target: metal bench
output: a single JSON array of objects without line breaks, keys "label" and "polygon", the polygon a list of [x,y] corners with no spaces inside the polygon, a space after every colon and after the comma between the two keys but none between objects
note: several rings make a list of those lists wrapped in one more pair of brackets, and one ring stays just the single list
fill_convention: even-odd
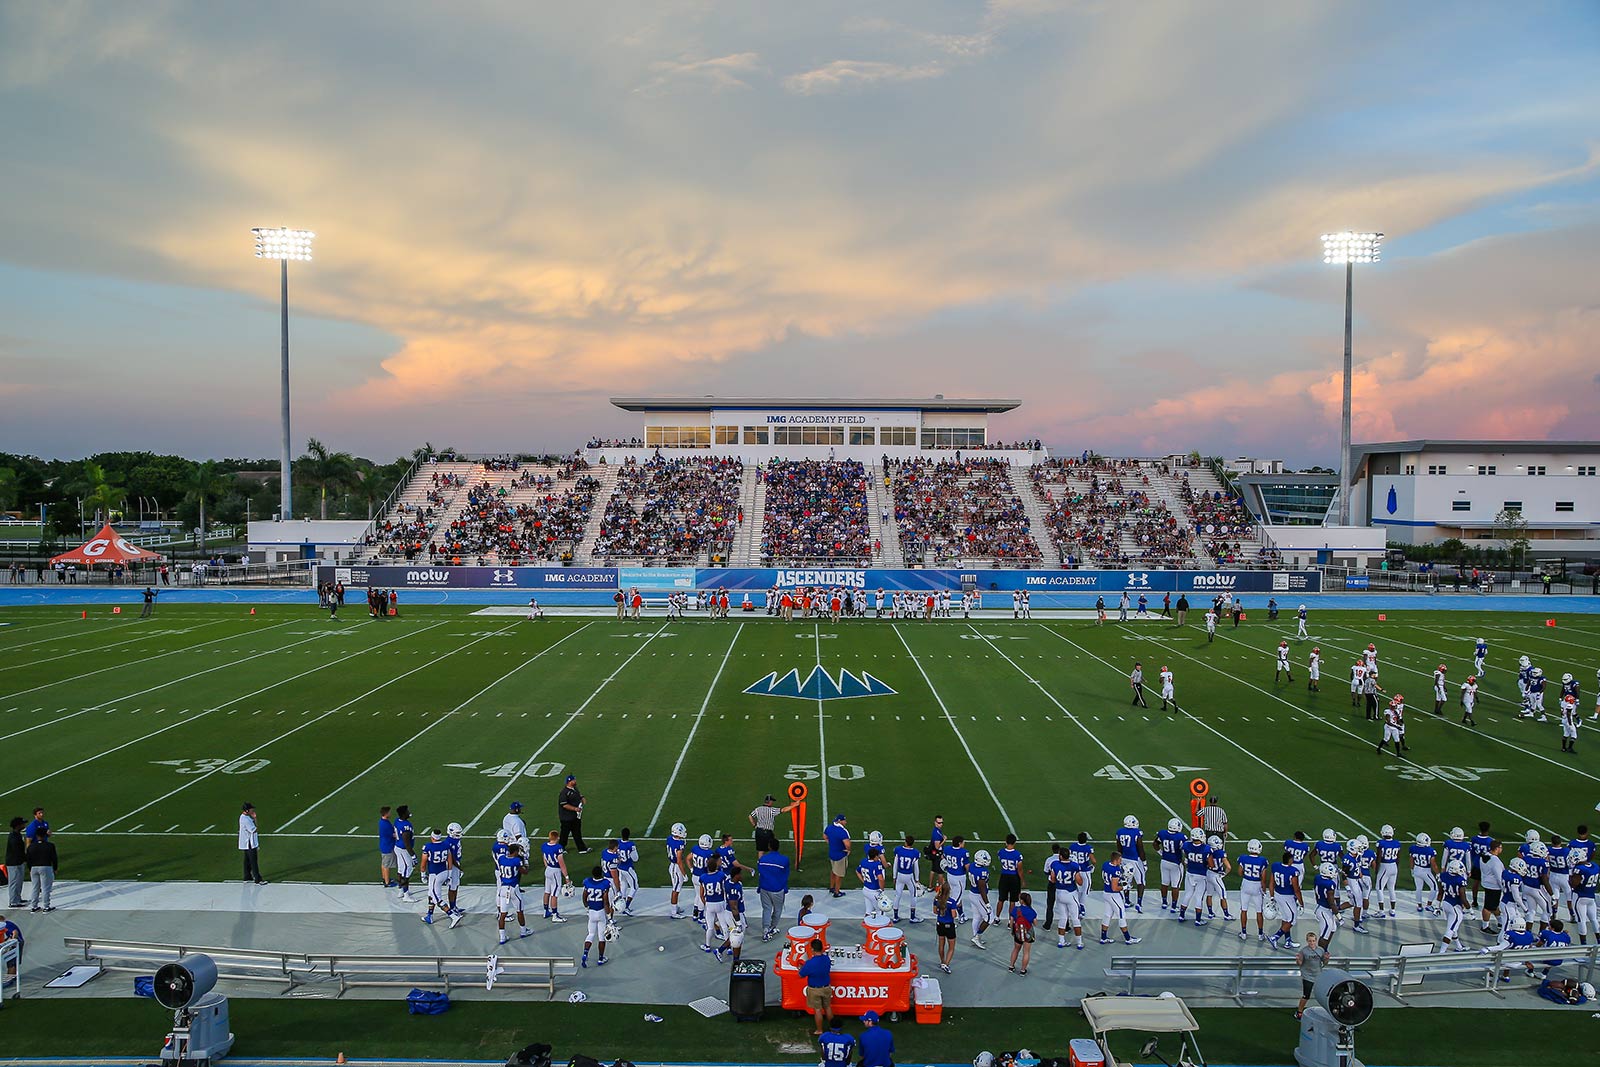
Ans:
[{"label": "metal bench", "polygon": [[[487,958],[483,956],[438,957],[422,956],[385,956],[348,954],[328,955],[318,954],[308,958],[315,971],[338,981],[340,995],[351,988],[407,988],[425,983],[440,982],[447,992],[454,985],[474,985],[484,983],[487,975]],[[576,961],[571,957],[500,956],[498,961],[499,973],[494,981],[497,988],[518,989],[543,989],[554,997],[556,977],[576,975]]]},{"label": "metal bench", "polygon": [[21,977],[21,942],[14,938],[0,941],[0,1006],[4,1003],[6,984],[10,983],[13,987],[14,998],[22,998]]},{"label": "metal bench", "polygon": [[69,951],[80,953],[86,962],[97,964],[102,971],[133,972],[144,973],[191,955],[202,954],[210,956],[217,966],[219,979],[276,983],[291,988],[311,969],[306,955],[279,951],[147,943],[91,938],[66,937],[62,940]]},{"label": "metal bench", "polygon": [[[1554,959],[1560,959],[1565,967],[1576,967],[1581,980],[1592,981],[1600,945],[1575,945],[1568,948],[1544,948],[1510,949],[1487,953],[1480,951],[1404,955],[1384,958],[1385,968],[1373,977],[1387,980],[1389,993],[1397,999],[1467,992],[1488,992],[1503,1000],[1505,995],[1500,989],[1508,982],[1501,974],[1508,970],[1513,980],[1526,974],[1523,964],[1539,967]],[[1418,985],[1430,978],[1471,979],[1450,987],[1406,988],[1407,984]]]},{"label": "metal bench", "polygon": [[[1127,993],[1133,994],[1138,980],[1172,982],[1188,980],[1227,982],[1226,995],[1241,1002],[1246,991],[1246,982],[1263,983],[1300,980],[1300,968],[1293,956],[1283,954],[1276,956],[1114,956],[1104,971],[1106,978],[1127,979]],[[1338,967],[1359,976],[1369,974],[1381,965],[1379,957],[1339,957],[1330,960],[1330,966]]]}]

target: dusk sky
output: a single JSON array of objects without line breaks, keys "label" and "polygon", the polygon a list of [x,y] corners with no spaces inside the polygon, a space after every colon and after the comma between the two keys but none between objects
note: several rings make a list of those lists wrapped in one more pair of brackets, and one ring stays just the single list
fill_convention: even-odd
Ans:
[{"label": "dusk sky", "polygon": [[8,3],[0,11],[0,449],[57,457],[128,448],[211,456],[275,456],[278,430],[277,265],[253,259],[250,226],[287,225],[316,230],[316,262],[290,266],[296,436],[384,460],[426,441],[473,451],[562,450],[638,427],[605,401],[614,394],[1013,396],[1024,404],[993,423],[999,435],[1121,455],[1200,451],[1336,464],[1344,273],[1321,263],[1318,233],[1339,228],[1386,231],[1384,262],[1356,269],[1356,439],[1600,436],[1600,4],[947,2],[345,3]]}]

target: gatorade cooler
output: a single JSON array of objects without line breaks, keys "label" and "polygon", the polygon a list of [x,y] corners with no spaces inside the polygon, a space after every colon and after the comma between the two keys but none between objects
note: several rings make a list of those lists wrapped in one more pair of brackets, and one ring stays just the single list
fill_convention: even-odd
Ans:
[{"label": "gatorade cooler", "polygon": [[915,1021],[919,1024],[939,1024],[942,1020],[942,990],[939,982],[931,978],[921,978],[913,990]]},{"label": "gatorade cooler", "polygon": [[1095,1040],[1086,1038],[1075,1038],[1069,1042],[1068,1063],[1071,1067],[1106,1067],[1105,1055]]}]

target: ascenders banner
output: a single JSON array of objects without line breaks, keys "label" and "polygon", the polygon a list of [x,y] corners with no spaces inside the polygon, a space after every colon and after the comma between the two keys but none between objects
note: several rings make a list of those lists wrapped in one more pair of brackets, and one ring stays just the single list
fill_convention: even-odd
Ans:
[{"label": "ascenders banner", "polygon": [[1322,575],[1319,571],[991,570],[878,569],[839,567],[791,568],[617,568],[393,566],[319,567],[319,581],[338,581],[351,588],[370,586],[404,589],[610,590],[635,587],[655,593],[668,590],[717,589],[763,592],[769,588],[790,589],[808,586],[920,591],[958,589],[968,582],[981,592],[1024,590],[1048,593],[1137,594],[1320,593]]}]

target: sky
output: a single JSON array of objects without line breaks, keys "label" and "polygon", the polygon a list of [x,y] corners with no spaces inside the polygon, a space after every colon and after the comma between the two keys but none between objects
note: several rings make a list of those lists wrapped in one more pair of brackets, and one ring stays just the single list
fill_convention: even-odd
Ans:
[{"label": "sky", "polygon": [[0,6],[0,450],[68,457],[121,448],[216,456],[275,456],[279,437],[277,265],[253,259],[250,226],[288,225],[316,231],[315,261],[290,266],[295,436],[383,460],[426,442],[472,451],[561,450],[638,428],[609,395],[1000,396],[1024,403],[991,423],[995,435],[1111,454],[1207,453],[1337,463],[1343,271],[1321,263],[1319,233],[1344,229],[1385,231],[1384,261],[1356,268],[1354,438],[1600,438],[1600,6],[1593,3],[1116,3],[1087,0],[520,3],[57,3]]}]

